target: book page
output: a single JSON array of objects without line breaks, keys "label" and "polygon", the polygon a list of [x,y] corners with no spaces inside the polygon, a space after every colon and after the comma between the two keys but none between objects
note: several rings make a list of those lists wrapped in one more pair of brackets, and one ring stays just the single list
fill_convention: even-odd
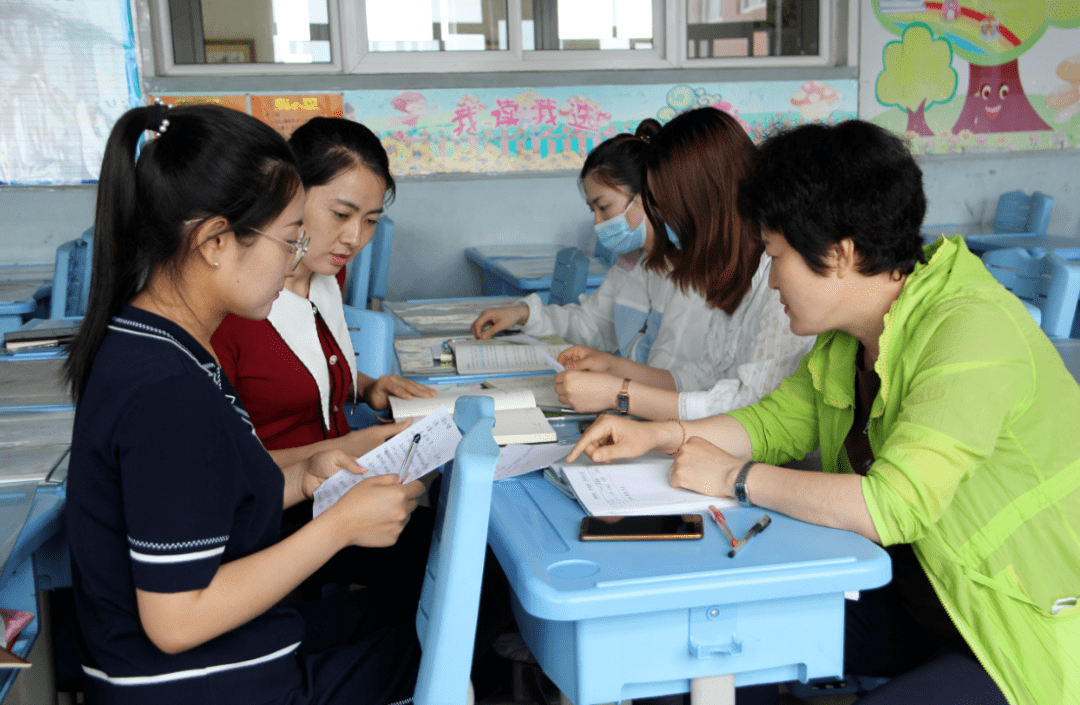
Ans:
[{"label": "book page", "polygon": [[553,369],[550,360],[554,359],[570,345],[517,345],[513,344],[495,345],[487,345],[467,343],[458,343],[455,347],[455,357],[458,374],[537,371]]},{"label": "book page", "polygon": [[543,469],[555,462],[564,458],[573,447],[569,445],[547,444],[543,445],[507,445],[501,449],[499,457],[494,474],[494,480],[500,480]]},{"label": "book page", "polygon": [[570,410],[570,405],[562,403],[559,399],[554,386],[554,375],[531,375],[529,376],[497,378],[484,380],[483,384],[486,389],[507,391],[518,390],[528,390],[532,392],[535,401],[535,405],[545,410],[553,409]]},{"label": "book page", "polygon": [[389,401],[393,415],[396,420],[430,414],[440,406],[446,406],[449,413],[453,413],[456,401],[459,397],[473,395],[488,396],[493,399],[495,411],[536,407],[536,402],[530,389],[520,389],[503,391],[498,389],[457,389],[455,390],[441,390],[438,396],[431,398],[415,398],[407,400],[390,396]]},{"label": "book page", "polygon": [[707,511],[709,504],[722,508],[738,506],[734,499],[713,497],[671,486],[669,479],[673,458],[654,452],[636,459],[616,460],[606,464],[592,464],[585,455],[573,464],[553,463],[553,467],[572,488],[579,502],[588,513],[595,516],[620,516],[692,513]]},{"label": "book page", "polygon": [[493,435],[497,444],[544,443],[554,442],[558,439],[556,432],[540,409],[534,407],[523,409],[508,409],[496,411]]},{"label": "book page", "polygon": [[342,470],[326,480],[314,492],[313,517],[317,516],[342,497],[355,485],[367,478],[388,474],[399,474],[414,436],[420,434],[421,438],[410,464],[407,473],[402,482],[407,483],[419,478],[452,459],[462,435],[444,406],[435,412],[396,435],[357,460],[358,464],[368,471],[362,475]]}]

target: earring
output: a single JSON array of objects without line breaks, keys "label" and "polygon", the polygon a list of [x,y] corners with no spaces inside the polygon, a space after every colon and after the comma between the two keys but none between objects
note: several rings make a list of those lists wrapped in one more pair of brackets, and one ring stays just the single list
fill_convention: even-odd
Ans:
[{"label": "earring", "polygon": [[217,267],[221,264],[218,262],[214,262],[213,265],[215,267]]}]

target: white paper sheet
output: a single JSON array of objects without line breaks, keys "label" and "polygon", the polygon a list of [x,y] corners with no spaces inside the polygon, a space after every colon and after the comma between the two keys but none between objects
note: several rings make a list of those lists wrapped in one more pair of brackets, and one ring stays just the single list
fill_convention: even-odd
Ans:
[{"label": "white paper sheet", "polygon": [[553,463],[564,458],[571,451],[572,445],[547,444],[549,445],[507,445],[501,449],[499,458],[495,468],[494,480],[501,480],[548,467]]},{"label": "white paper sheet", "polygon": [[414,436],[420,433],[421,439],[403,482],[410,482],[426,474],[452,459],[462,436],[447,410],[443,406],[358,459],[357,463],[368,471],[363,474],[355,474],[343,469],[325,481],[314,493],[313,517],[317,516],[338,500],[355,485],[367,478],[388,474],[398,474]]}]

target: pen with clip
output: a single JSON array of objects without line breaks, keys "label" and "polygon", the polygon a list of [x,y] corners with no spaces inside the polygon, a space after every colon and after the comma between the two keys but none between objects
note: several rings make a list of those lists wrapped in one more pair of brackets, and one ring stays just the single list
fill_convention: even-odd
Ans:
[{"label": "pen with clip", "polygon": [[407,471],[413,457],[421,439],[421,434],[417,433],[413,437],[411,441],[405,458],[398,474],[399,478],[399,482],[403,482],[407,476]]},{"label": "pen with clip", "polygon": [[714,522],[717,524],[730,541],[731,546],[734,547],[739,543],[727,524],[725,518],[718,508],[713,505],[709,505],[708,509]]},{"label": "pen with clip", "polygon": [[734,545],[728,554],[729,558],[733,558],[746,543],[752,538],[763,531],[768,527],[771,522],[771,517],[766,514],[756,523],[752,526],[738,543]]}]

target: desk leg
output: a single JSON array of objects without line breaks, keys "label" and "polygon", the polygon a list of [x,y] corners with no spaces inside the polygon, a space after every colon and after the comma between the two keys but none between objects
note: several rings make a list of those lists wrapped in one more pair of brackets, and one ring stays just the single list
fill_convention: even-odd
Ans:
[{"label": "desk leg", "polygon": [[735,705],[735,697],[734,674],[723,675],[691,679],[691,705]]}]

